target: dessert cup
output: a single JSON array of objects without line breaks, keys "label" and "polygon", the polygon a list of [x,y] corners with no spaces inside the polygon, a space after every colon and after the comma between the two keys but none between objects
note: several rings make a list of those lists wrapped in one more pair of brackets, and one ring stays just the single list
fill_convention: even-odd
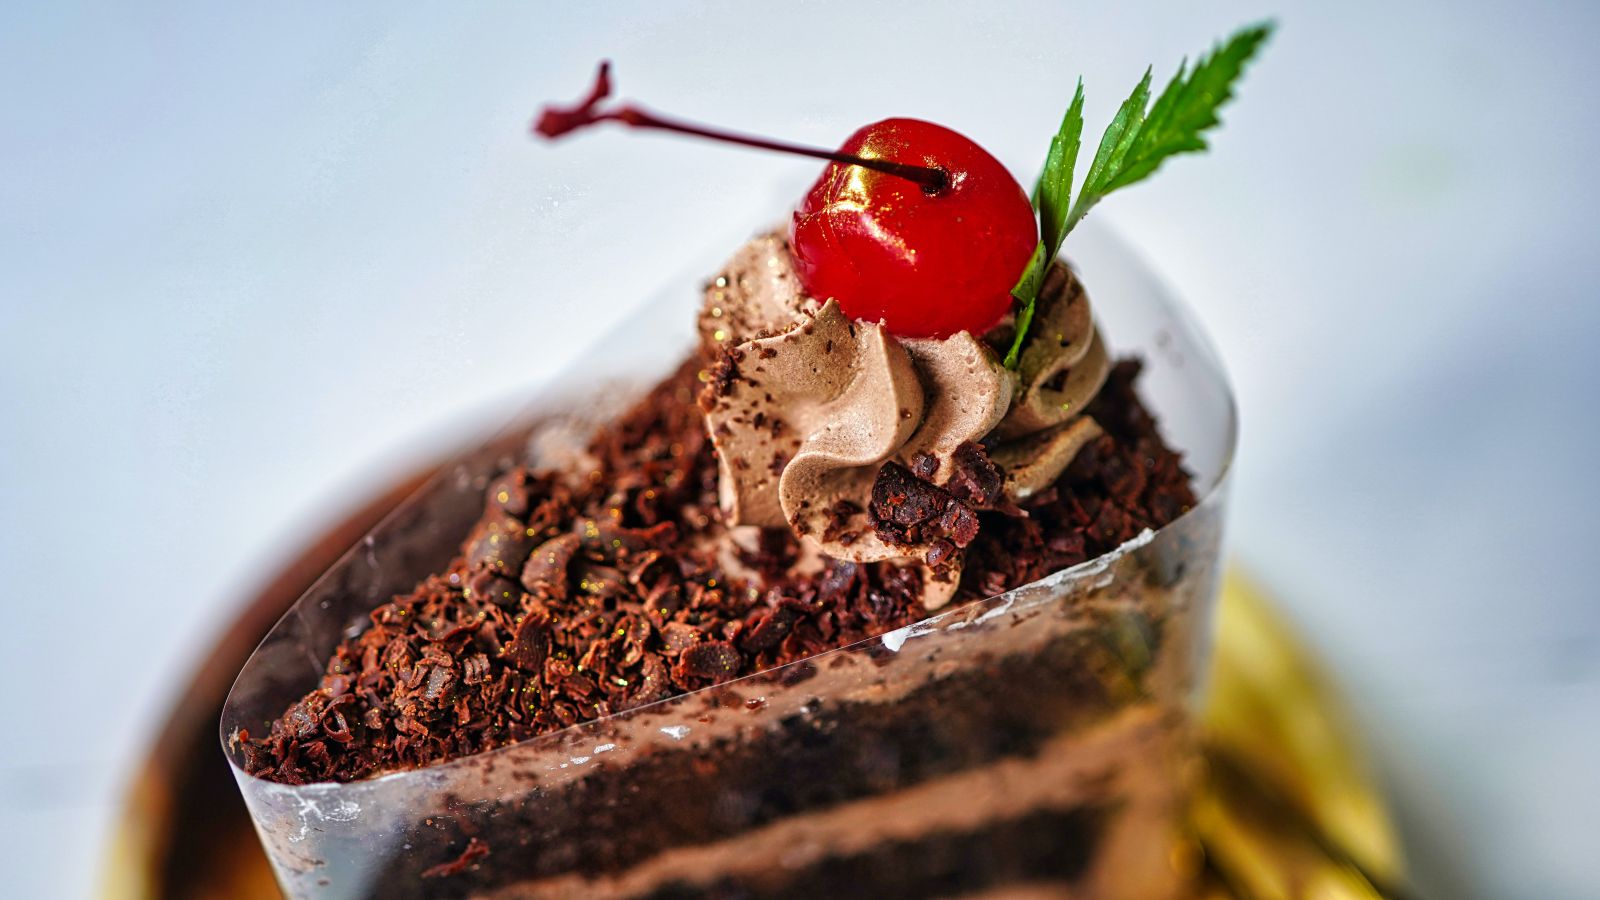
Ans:
[{"label": "dessert cup", "polygon": [[947,609],[911,626],[794,663],[475,756],[345,784],[285,785],[247,775],[228,738],[239,729],[257,731],[318,682],[331,649],[377,606],[448,562],[478,515],[488,480],[516,461],[556,466],[592,429],[671,371],[691,352],[695,285],[686,279],[646,306],[512,426],[461,456],[352,548],[275,627],[242,670],[224,709],[220,730],[236,778],[284,892],[297,897],[516,896],[813,896],[826,892],[879,896],[959,895],[1011,885],[1097,897],[1177,897],[1188,884],[1178,823],[1196,749],[1191,709],[1205,657],[1218,579],[1226,481],[1237,429],[1233,404],[1221,367],[1194,322],[1129,251],[1101,229],[1088,227],[1074,238],[1074,261],[1097,298],[1096,311],[1117,355],[1144,358],[1141,392],[1195,476],[1198,504],[1174,522],[1106,554],[1007,593]]}]

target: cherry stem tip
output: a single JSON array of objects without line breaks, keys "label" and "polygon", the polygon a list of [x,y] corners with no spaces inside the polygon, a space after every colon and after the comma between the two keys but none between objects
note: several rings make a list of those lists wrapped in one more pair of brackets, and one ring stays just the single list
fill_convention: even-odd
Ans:
[{"label": "cherry stem tip", "polygon": [[590,91],[583,99],[570,106],[547,105],[532,125],[532,132],[547,139],[555,139],[601,122],[615,121],[630,127],[660,129],[745,146],[829,160],[843,164],[859,166],[909,180],[919,185],[928,195],[940,193],[949,186],[947,175],[942,169],[850,154],[718,130],[688,122],[672,120],[631,104],[624,104],[608,109],[601,106],[610,96],[613,88],[609,61],[602,61]]}]

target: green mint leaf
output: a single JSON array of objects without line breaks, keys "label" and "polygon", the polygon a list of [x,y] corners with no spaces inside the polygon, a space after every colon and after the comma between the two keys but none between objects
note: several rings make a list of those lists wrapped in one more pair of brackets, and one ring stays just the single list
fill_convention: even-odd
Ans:
[{"label": "green mint leaf", "polygon": [[1083,122],[1084,87],[1080,76],[1075,94],[1065,113],[1057,134],[1052,139],[1043,170],[1033,192],[1033,202],[1039,212],[1043,245],[1048,255],[1053,257],[1061,245],[1069,211],[1075,163],[1080,147]]},{"label": "green mint leaf", "polygon": [[1191,72],[1182,64],[1146,114],[1149,82],[1149,72],[1123,105],[1103,139],[1100,150],[1074,204],[1067,226],[1068,231],[1105,195],[1149,177],[1171,156],[1208,149],[1204,134],[1219,124],[1218,109],[1233,97],[1233,88],[1246,66],[1273,31],[1271,22],[1244,28],[1200,58]]},{"label": "green mint leaf", "polygon": [[1016,317],[1015,337],[1003,363],[1006,368],[1015,369],[1018,364],[1023,343],[1032,319],[1035,305],[1050,254],[1046,250],[1045,244],[1041,241],[1037,245],[1018,283],[1012,290],[1012,296],[1023,305]]},{"label": "green mint leaf", "polygon": [[1125,158],[1137,140],[1144,122],[1152,70],[1148,68],[1143,77],[1132,93],[1121,105],[1102,137],[1101,142],[1065,226],[1068,232],[1087,214],[1088,210],[1107,192],[1110,181],[1120,172]]},{"label": "green mint leaf", "polygon": [[1185,60],[1151,105],[1150,100],[1151,71],[1148,67],[1137,87],[1121,105],[1104,134],[1075,200],[1072,196],[1073,173],[1081,142],[1083,94],[1082,79],[1053,140],[1031,200],[1039,213],[1041,239],[1012,293],[1021,306],[1016,318],[1016,335],[1004,361],[1007,368],[1016,368],[1030,326],[1040,286],[1066,235],[1105,195],[1149,177],[1171,156],[1208,149],[1204,133],[1220,124],[1217,110],[1233,97],[1233,89],[1245,67],[1273,32],[1274,23],[1264,22],[1239,31],[1201,57],[1191,71]]}]

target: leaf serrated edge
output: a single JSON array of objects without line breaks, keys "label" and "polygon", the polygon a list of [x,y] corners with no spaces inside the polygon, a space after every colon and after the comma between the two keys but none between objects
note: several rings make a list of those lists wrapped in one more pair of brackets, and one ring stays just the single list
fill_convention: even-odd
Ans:
[{"label": "leaf serrated edge", "polygon": [[1032,196],[1033,203],[1039,214],[1041,238],[1047,253],[1047,260],[1057,252],[1065,235],[1065,223],[1069,213],[1076,158],[1080,150],[1083,124],[1084,86],[1080,76],[1073,98],[1064,114],[1056,135],[1052,137],[1050,149]]},{"label": "leaf serrated edge", "polygon": [[1083,92],[1082,77],[1048,153],[1044,168],[1030,198],[1039,215],[1041,238],[1011,294],[1022,306],[1017,315],[1015,335],[1003,363],[1007,368],[1016,369],[1028,333],[1044,272],[1053,261],[1065,237],[1105,195],[1149,177],[1171,156],[1208,149],[1203,133],[1221,123],[1216,110],[1233,98],[1233,88],[1245,68],[1277,27],[1269,19],[1241,29],[1200,56],[1191,71],[1185,58],[1151,106],[1150,89],[1153,67],[1148,67],[1136,88],[1121,105],[1103,135],[1094,159],[1075,198],[1071,194],[1073,171],[1081,143]]}]

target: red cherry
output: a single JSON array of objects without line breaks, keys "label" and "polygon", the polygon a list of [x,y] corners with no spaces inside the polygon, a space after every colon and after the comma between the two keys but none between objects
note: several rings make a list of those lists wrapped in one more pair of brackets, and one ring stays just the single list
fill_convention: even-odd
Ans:
[{"label": "red cherry", "polygon": [[806,291],[819,299],[833,298],[852,318],[882,322],[891,333],[907,337],[946,337],[964,330],[979,336],[994,326],[1012,306],[1010,292],[1026,266],[1038,240],[1034,214],[1026,193],[1000,162],[973,141],[947,128],[920,120],[896,118],[865,126],[840,147],[842,153],[936,168],[946,173],[947,186],[932,192],[906,179],[848,164],[830,163],[794,215],[790,241]]}]

